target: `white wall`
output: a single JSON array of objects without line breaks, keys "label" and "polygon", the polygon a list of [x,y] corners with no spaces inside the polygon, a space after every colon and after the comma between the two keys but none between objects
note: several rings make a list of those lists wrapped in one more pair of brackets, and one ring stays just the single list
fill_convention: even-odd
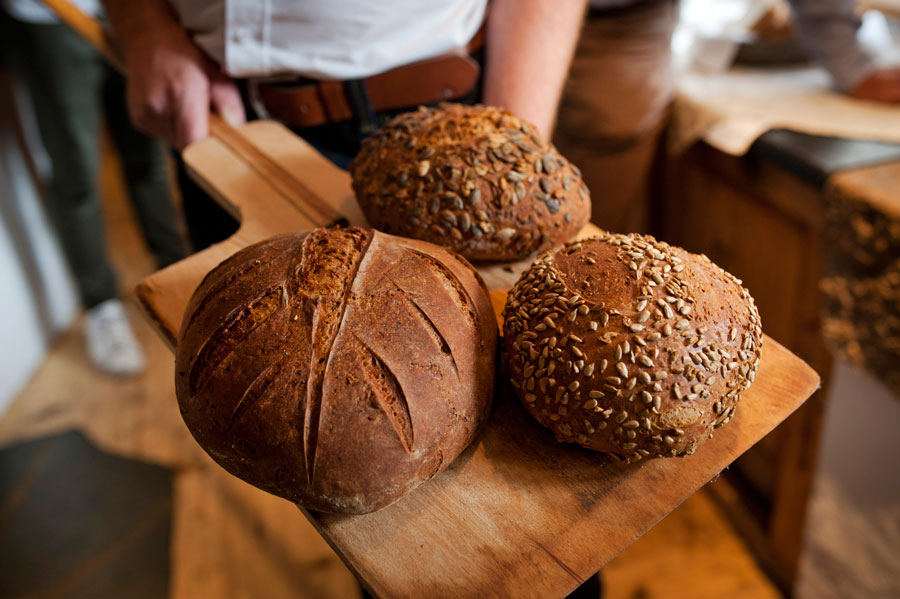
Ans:
[{"label": "white wall", "polygon": [[835,368],[824,421],[819,465],[806,526],[806,539],[796,596],[811,599],[877,598],[900,597],[900,400],[872,377],[843,363],[838,363]]},{"label": "white wall", "polygon": [[12,86],[8,78],[0,71],[0,416],[41,363],[54,337],[70,325],[79,308],[72,281],[42,204],[37,185],[25,159],[26,153],[15,123],[17,113],[23,114],[24,141],[38,158],[38,169],[46,174],[48,163],[40,147],[34,123],[21,90]]}]

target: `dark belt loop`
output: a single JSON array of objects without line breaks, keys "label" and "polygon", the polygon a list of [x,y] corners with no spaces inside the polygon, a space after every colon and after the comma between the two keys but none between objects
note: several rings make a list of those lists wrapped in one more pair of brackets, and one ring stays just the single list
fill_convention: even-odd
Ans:
[{"label": "dark belt loop", "polygon": [[366,136],[373,134],[378,128],[377,116],[373,106],[364,80],[360,79],[345,80],[345,85],[356,117],[360,133]]}]

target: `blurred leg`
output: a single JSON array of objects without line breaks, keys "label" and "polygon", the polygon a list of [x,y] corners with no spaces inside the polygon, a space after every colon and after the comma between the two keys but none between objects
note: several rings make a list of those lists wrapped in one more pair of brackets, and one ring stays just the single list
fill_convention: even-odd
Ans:
[{"label": "blurred leg", "polygon": [[114,375],[136,375],[144,368],[144,357],[131,329],[122,303],[118,300],[115,276],[106,256],[104,228],[97,182],[101,109],[101,90],[105,66],[97,53],[63,25],[17,23],[16,29],[20,42],[17,48],[17,71],[29,88],[43,142],[51,158],[53,173],[48,196],[57,231],[77,282],[83,303],[87,310],[84,325],[87,353],[93,364],[102,371]]},{"label": "blurred leg", "polygon": [[61,243],[76,279],[84,307],[90,308],[116,296],[116,280],[106,254],[104,230],[96,178],[98,159],[98,141],[100,100],[99,93],[103,69],[98,56],[90,47],[62,25],[17,23],[22,43],[17,49],[16,72],[26,83],[29,89],[43,142],[51,158],[53,173],[49,191],[50,208]]},{"label": "blurred leg", "polygon": [[590,13],[585,23],[568,78],[560,107],[555,142],[562,153],[581,168],[592,197],[592,222],[604,228],[617,232],[647,231],[648,185],[649,171],[672,92],[670,40],[677,18],[677,4],[670,0],[658,0],[632,8]]},{"label": "blurred leg", "polygon": [[125,79],[110,67],[106,65],[103,91],[106,114],[115,143],[122,159],[123,168],[131,200],[147,243],[156,260],[159,267],[164,267],[186,257],[185,245],[178,227],[176,212],[170,197],[165,161],[162,145],[156,140],[135,129],[131,122],[125,102]]}]

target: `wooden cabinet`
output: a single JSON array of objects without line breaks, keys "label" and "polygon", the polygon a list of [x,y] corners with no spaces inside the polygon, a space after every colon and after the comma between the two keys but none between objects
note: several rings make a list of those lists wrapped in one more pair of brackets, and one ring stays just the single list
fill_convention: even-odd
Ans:
[{"label": "wooden cabinet", "polygon": [[[827,386],[831,361],[821,336],[818,283],[822,270],[822,209],[821,191],[768,161],[752,155],[736,158],[700,143],[684,155],[665,164],[663,176],[667,184],[653,210],[656,235],[694,252],[703,253],[743,280],[757,302],[765,331],[814,366]],[[745,537],[763,565],[786,594],[792,590],[803,539],[803,526],[813,479],[825,393],[822,388],[787,421],[738,460],[710,489],[726,507],[733,523]]]}]

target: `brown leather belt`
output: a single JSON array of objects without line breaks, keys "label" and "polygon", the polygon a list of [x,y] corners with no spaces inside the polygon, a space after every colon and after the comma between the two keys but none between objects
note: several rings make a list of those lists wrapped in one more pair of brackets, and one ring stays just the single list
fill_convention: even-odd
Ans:
[{"label": "brown leather belt", "polygon": [[[469,55],[481,46],[483,36],[480,30],[464,50],[408,64],[362,80],[372,108],[376,112],[416,106],[461,98],[474,89],[480,76],[480,64]],[[250,92],[271,117],[293,127],[310,127],[349,120],[356,115],[348,90],[348,82],[299,80],[293,82],[250,82]]]}]

